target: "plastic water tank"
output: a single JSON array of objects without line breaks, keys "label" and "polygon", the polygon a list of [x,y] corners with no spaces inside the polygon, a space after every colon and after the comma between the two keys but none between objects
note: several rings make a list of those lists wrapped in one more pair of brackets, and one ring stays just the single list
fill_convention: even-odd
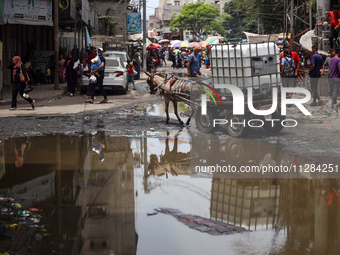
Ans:
[{"label": "plastic water tank", "polygon": [[[215,45],[210,52],[212,77],[213,85],[220,84],[235,85],[241,88],[253,87],[255,94],[267,94],[272,86],[280,86],[280,74],[279,53],[279,49],[274,42],[266,42],[264,43],[238,44],[236,45]],[[230,94],[229,90],[220,89],[220,93]]]}]

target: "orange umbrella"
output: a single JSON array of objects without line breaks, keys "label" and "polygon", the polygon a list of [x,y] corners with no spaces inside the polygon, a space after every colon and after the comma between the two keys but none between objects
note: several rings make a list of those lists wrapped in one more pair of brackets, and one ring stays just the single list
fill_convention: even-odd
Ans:
[{"label": "orange umbrella", "polygon": [[156,44],[151,44],[149,45],[148,45],[146,49],[148,50],[153,49],[157,49],[161,47],[160,45]]},{"label": "orange umbrella", "polygon": [[202,48],[202,46],[204,43],[204,41],[202,41],[198,43],[195,47],[196,48]]},{"label": "orange umbrella", "polygon": [[188,48],[193,48],[199,43],[195,42],[193,42],[186,47]]}]

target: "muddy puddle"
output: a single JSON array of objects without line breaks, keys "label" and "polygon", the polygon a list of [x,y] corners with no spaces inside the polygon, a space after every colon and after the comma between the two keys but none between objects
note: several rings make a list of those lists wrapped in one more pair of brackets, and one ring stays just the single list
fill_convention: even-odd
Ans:
[{"label": "muddy puddle", "polygon": [[234,165],[258,165],[265,160],[270,161],[272,165],[292,165],[316,163],[281,150],[280,144],[256,142],[245,139],[237,140],[222,136],[192,134],[185,128],[182,132],[154,132],[126,134],[99,132],[84,136],[57,136],[8,139],[0,141],[0,204],[1,232],[0,245],[3,250],[24,254],[153,254],[157,255],[192,254],[340,254],[339,205],[340,180],[333,178],[315,178],[311,175],[300,178],[244,178],[228,178],[209,173],[199,175],[191,170],[190,165],[193,158],[200,157],[204,163],[215,153],[220,161],[226,161]]},{"label": "muddy puddle", "polygon": [[[154,104],[148,107],[147,106],[146,113],[147,115],[154,116],[161,116],[166,117],[165,106],[165,104],[163,103],[161,104]],[[178,113],[180,117],[180,118],[189,116],[190,110],[190,109],[186,104],[179,102],[177,108],[178,106]],[[170,101],[169,106],[169,117],[172,119],[177,120],[177,118],[175,114],[174,113],[174,108],[172,103]],[[184,118],[185,120],[187,119],[185,118]]]}]

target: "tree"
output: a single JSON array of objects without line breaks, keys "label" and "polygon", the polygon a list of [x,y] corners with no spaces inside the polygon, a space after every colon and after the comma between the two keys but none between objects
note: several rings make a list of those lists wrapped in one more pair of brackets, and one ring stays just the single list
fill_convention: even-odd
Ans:
[{"label": "tree", "polygon": [[251,22],[251,17],[247,17],[247,16],[240,7],[238,3],[238,0],[233,0],[231,1],[226,3],[223,11],[229,15],[229,17],[226,17],[225,22],[223,23],[225,27],[229,29],[228,36],[230,38],[241,38],[242,36],[242,32],[249,29],[251,30],[255,28],[252,21]]},{"label": "tree", "polygon": [[229,14],[230,17],[226,19],[224,24],[230,29],[229,37],[241,37],[242,31],[254,32],[255,33],[259,32],[265,34],[279,33],[283,31],[284,11],[284,1],[280,0],[232,0],[225,4],[224,11],[225,13]]},{"label": "tree", "polygon": [[212,4],[206,4],[203,2],[196,2],[183,6],[183,7],[178,15],[175,13],[172,17],[170,23],[170,29],[173,33],[178,30],[189,30],[193,32],[197,37],[204,36],[215,33],[223,31],[223,28],[221,24],[222,20],[218,19],[220,15],[220,12],[217,6]]},{"label": "tree", "polygon": [[106,10],[105,15],[101,16],[98,17],[101,23],[101,27],[100,32],[108,36],[113,36],[115,35],[116,25],[117,24],[114,19],[114,10],[113,10],[110,8]]}]

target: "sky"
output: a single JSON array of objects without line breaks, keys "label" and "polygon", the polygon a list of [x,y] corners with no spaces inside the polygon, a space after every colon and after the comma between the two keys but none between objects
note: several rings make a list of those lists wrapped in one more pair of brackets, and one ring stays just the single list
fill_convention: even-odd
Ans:
[{"label": "sky", "polygon": [[[154,15],[155,9],[156,8],[159,6],[159,1],[157,0],[147,0],[146,5],[147,5],[146,9],[147,13],[146,11],[147,20],[149,20],[149,16],[152,15]],[[143,18],[143,13],[142,16]]]}]

